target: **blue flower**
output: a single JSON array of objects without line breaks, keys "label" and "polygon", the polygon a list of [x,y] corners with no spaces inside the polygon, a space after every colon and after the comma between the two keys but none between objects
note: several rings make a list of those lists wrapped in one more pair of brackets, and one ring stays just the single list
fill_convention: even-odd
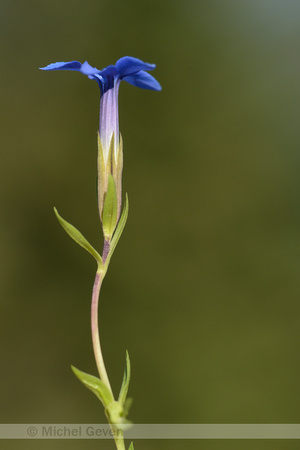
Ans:
[{"label": "blue flower", "polygon": [[108,157],[112,135],[114,135],[114,148],[116,153],[119,142],[118,100],[118,92],[120,81],[123,80],[135,86],[140,88],[159,91],[161,87],[157,80],[151,75],[145,72],[156,68],[155,64],[146,63],[139,59],[127,56],[118,60],[115,65],[111,65],[101,70],[93,67],[87,62],[81,63],[77,61],[52,63],[40,69],[45,70],[69,70],[81,72],[89,78],[98,82],[101,91],[100,108],[100,122],[99,131],[105,157]]},{"label": "blue flower", "polygon": [[123,57],[117,61],[115,65],[111,65],[101,70],[94,68],[87,62],[81,63],[77,61],[53,63],[45,67],[41,68],[41,70],[71,70],[80,72],[92,79],[96,80],[99,84],[102,96],[109,90],[112,89],[118,80],[123,80],[135,86],[146,89],[155,90],[161,90],[161,87],[155,78],[146,72],[147,71],[155,69],[156,65],[143,62],[142,60],[132,57]]},{"label": "blue flower", "polygon": [[[81,63],[77,61],[52,63],[40,69],[45,70],[65,70],[78,71],[85,75],[90,79],[97,81],[100,88],[100,112],[99,135],[100,140],[98,177],[99,181],[98,192],[100,216],[103,208],[103,199],[107,189],[109,172],[114,177],[118,194],[118,209],[120,213],[121,201],[122,152],[122,145],[120,141],[118,110],[118,94],[120,82],[123,80],[137,87],[151,90],[160,91],[161,87],[157,80],[151,75],[146,72],[155,69],[155,64],[146,63],[139,59],[126,56],[118,60],[115,65],[111,65],[101,70],[93,67],[87,62]],[[113,142],[113,148],[110,147]]]}]

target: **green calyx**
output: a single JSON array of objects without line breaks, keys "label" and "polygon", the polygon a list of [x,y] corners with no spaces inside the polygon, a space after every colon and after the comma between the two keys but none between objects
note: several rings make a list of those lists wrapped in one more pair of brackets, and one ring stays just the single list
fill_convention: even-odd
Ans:
[{"label": "green calyx", "polygon": [[114,178],[116,185],[117,198],[118,206],[118,219],[119,217],[121,212],[122,194],[122,182],[123,160],[123,142],[121,134],[119,136],[119,143],[118,148],[116,153],[117,154],[113,153],[112,158],[112,174]]},{"label": "green calyx", "polygon": [[102,217],[101,216],[102,222],[103,232],[105,240],[110,241],[115,230],[117,222],[118,216],[118,207],[116,187],[114,179],[112,175],[109,175],[108,182],[107,190],[104,197],[104,202],[103,206]]},{"label": "green calyx", "polygon": [[119,219],[121,210],[122,194],[122,181],[123,159],[123,141],[120,133],[116,151],[115,148],[115,137],[113,133],[107,155],[104,151],[99,133],[98,134],[98,205],[100,217],[102,219],[106,194],[108,190],[109,180],[110,175],[112,175],[114,179],[117,198],[117,219]]},{"label": "green calyx", "polygon": [[128,216],[129,206],[128,195],[126,194],[125,204],[123,210],[123,211],[117,226],[114,232],[110,245],[110,249],[105,263],[105,267],[108,267],[111,258],[121,236],[127,221]]}]

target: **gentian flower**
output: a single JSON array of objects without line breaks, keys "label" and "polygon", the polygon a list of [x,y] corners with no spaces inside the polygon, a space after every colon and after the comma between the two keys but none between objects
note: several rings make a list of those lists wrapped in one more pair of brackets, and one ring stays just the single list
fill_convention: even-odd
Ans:
[{"label": "gentian flower", "polygon": [[121,204],[121,187],[123,160],[122,151],[122,142],[119,131],[118,106],[118,93],[121,80],[140,88],[159,91],[161,87],[157,80],[151,75],[146,72],[155,69],[155,64],[146,63],[139,59],[127,56],[118,60],[115,65],[111,65],[101,70],[93,67],[87,62],[81,63],[77,61],[53,63],[40,69],[45,70],[67,70],[78,71],[85,75],[90,79],[97,81],[100,88],[100,111],[99,134],[98,143],[99,147],[98,162],[98,196],[100,219],[102,213],[105,195],[107,191],[109,175],[112,174],[114,179],[116,188],[118,205],[118,218],[120,214]]}]

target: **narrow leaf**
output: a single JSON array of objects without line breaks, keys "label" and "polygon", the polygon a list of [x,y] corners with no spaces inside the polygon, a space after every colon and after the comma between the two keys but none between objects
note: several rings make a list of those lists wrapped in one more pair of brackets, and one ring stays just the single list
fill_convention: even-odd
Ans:
[{"label": "narrow leaf", "polygon": [[128,197],[127,193],[126,196],[125,205],[121,216],[116,229],[113,236],[110,246],[110,250],[107,258],[105,264],[106,268],[108,267],[110,260],[119,240],[124,229],[127,220],[129,207]]},{"label": "narrow leaf", "polygon": [[56,208],[54,208],[54,211],[58,220],[60,224],[73,240],[86,250],[95,258],[99,265],[102,265],[102,259],[98,252],[96,251],[86,239],[76,228],[61,217],[58,212]]},{"label": "narrow leaf", "polygon": [[117,198],[116,187],[114,179],[112,175],[109,175],[107,191],[105,195],[103,208],[102,217],[103,230],[105,238],[109,240],[111,239],[117,224],[117,209],[118,211]]},{"label": "narrow leaf", "polygon": [[105,407],[114,401],[113,397],[110,391],[106,385],[98,378],[94,376],[88,374],[78,369],[73,366],[71,366],[73,372],[76,376],[84,385],[93,392],[102,403],[104,407]]},{"label": "narrow leaf", "polygon": [[130,361],[128,352],[126,350],[126,364],[123,379],[119,395],[118,401],[122,406],[125,403],[128,390],[130,381],[131,370],[130,365]]},{"label": "narrow leaf", "polygon": [[132,441],[128,450],[134,450],[133,442]]}]

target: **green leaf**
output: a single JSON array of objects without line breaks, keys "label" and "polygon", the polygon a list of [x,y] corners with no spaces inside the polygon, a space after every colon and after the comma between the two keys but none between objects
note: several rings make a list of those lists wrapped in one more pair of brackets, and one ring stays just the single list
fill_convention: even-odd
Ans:
[{"label": "green leaf", "polygon": [[134,450],[133,442],[132,441],[128,450]]},{"label": "green leaf", "polygon": [[107,191],[105,195],[103,208],[102,215],[103,233],[106,240],[111,240],[113,234],[116,227],[117,221],[117,208],[118,210],[117,201],[117,197],[115,181],[112,175],[110,173],[108,181]]},{"label": "green leaf", "polygon": [[102,259],[98,252],[96,251],[86,239],[76,228],[61,217],[58,212],[56,208],[54,208],[54,211],[58,220],[60,224],[73,240],[90,253],[96,260],[97,261],[99,266],[102,266]]},{"label": "green leaf", "polygon": [[106,260],[105,264],[106,268],[108,267],[110,260],[119,240],[124,229],[128,216],[129,204],[128,200],[128,196],[126,193],[126,196],[125,205],[121,216],[114,234],[112,239],[111,241],[109,253]]},{"label": "green leaf", "polygon": [[102,403],[105,408],[114,401],[113,395],[105,384],[98,378],[94,376],[88,374],[78,369],[73,366],[71,366],[73,372],[80,381],[89,389],[93,392]]},{"label": "green leaf", "polygon": [[124,405],[126,399],[129,386],[131,372],[130,365],[130,361],[128,352],[126,350],[126,364],[123,379],[119,395],[118,400],[118,402],[122,405]]}]

